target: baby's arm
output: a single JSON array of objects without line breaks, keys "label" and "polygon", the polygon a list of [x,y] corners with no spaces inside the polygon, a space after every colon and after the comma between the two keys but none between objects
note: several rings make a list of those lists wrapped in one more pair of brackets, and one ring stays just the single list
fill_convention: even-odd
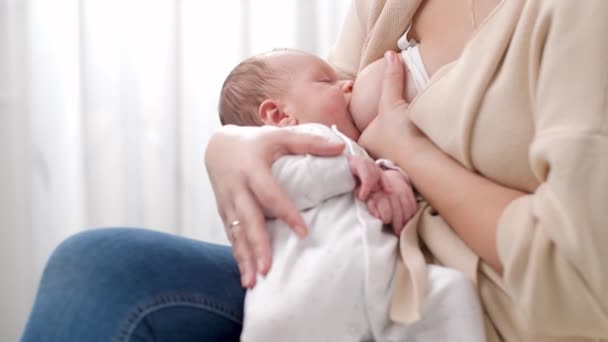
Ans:
[{"label": "baby's arm", "polygon": [[[332,197],[353,191],[360,200],[366,201],[373,192],[384,191],[382,179],[383,170],[380,165],[367,156],[356,155],[346,147],[342,155],[334,157],[320,157],[309,155],[288,155],[277,160],[272,167],[273,174],[287,195],[291,199],[298,210],[303,210],[311,208]],[[344,141],[342,137],[330,128],[319,124],[306,124],[284,128],[306,133],[321,135],[329,140]]]},{"label": "baby's arm", "polygon": [[272,168],[273,174],[287,196],[291,199],[298,210],[303,210],[311,208],[329,198],[355,190],[355,180],[351,175],[347,159],[345,155],[334,157],[320,157],[308,155],[289,155],[281,158],[274,163]]},{"label": "baby's arm", "polygon": [[[277,160],[272,167],[273,174],[287,195],[291,199],[298,210],[303,210],[312,208],[328,198],[353,191],[356,186],[356,181],[352,174],[348,159],[350,152],[346,147],[343,154],[335,157],[321,157],[309,155],[288,155]],[[312,134],[320,135],[332,141],[343,141],[341,137],[330,128],[319,124],[308,124],[304,125],[294,126],[285,129]]]},{"label": "baby's arm", "polygon": [[[380,165],[386,166],[386,163],[375,163],[368,157],[353,155],[347,147],[342,155],[334,157],[320,157],[309,155],[288,155],[277,160],[272,167],[273,174],[287,195],[291,199],[298,210],[305,210],[311,208],[332,197],[354,191],[356,196],[367,203],[368,208],[372,214],[387,224],[392,224],[394,232],[398,235],[407,221],[412,217],[416,209],[416,202],[408,179],[402,172],[395,169],[382,170]],[[308,124],[286,128],[308,133],[321,135],[329,139],[342,141],[341,137],[330,128],[319,124]]]}]

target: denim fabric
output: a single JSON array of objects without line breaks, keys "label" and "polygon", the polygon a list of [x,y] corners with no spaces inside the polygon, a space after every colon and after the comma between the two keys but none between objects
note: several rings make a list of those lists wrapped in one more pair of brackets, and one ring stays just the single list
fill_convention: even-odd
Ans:
[{"label": "denim fabric", "polygon": [[112,228],[87,231],[70,237],[58,246],[49,260],[42,277],[36,300],[22,338],[23,342],[40,341],[54,342],[87,341],[238,341],[242,325],[243,305],[245,290],[241,288],[238,269],[229,247],[212,244],[167,234],[140,229],[120,228]]}]

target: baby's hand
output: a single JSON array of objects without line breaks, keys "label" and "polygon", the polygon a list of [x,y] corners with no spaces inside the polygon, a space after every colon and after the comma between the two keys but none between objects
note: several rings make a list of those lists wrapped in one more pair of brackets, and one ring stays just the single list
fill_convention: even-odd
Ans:
[{"label": "baby's hand", "polygon": [[383,171],[373,160],[368,157],[358,156],[348,156],[348,161],[350,169],[357,182],[357,186],[355,189],[355,194],[357,198],[365,202],[371,194],[383,190],[381,179]]},{"label": "baby's hand", "polygon": [[377,191],[371,194],[367,202],[367,207],[372,215],[382,220],[384,224],[391,224],[394,232],[396,236],[400,236],[401,232],[408,221],[412,218],[416,211],[417,207],[416,199],[411,187],[402,174],[396,170],[383,170],[381,177],[382,188],[386,191]]}]

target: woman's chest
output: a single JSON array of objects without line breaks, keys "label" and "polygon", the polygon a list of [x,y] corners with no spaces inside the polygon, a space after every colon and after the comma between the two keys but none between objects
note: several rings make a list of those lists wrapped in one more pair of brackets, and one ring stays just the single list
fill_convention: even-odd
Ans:
[{"label": "woman's chest", "polygon": [[446,74],[430,84],[421,96],[412,104],[410,114],[412,119],[429,138],[444,151],[468,168],[502,184],[525,191],[532,191],[538,186],[538,182],[531,170],[528,157],[534,131],[532,108],[526,77],[514,77],[509,73],[498,70],[486,73],[446,70]]},{"label": "woman's chest", "polygon": [[[526,191],[533,191],[539,184],[529,165],[529,150],[534,134],[532,86],[527,72],[529,68],[525,44],[513,44],[511,37],[520,7],[517,2],[502,2],[495,0],[475,0],[483,7],[481,18],[486,21],[472,37],[467,36],[464,45],[457,45],[458,37],[434,38],[445,43],[442,53],[440,47],[435,47],[435,53],[447,56],[455,52],[454,62],[443,61],[437,70],[432,70],[433,59],[423,61],[433,76],[430,83],[411,105],[411,118],[429,138],[443,150],[468,168],[502,184]],[[447,8],[444,0],[428,0],[417,16],[418,25],[425,25],[433,10],[432,6]],[[462,5],[465,1],[455,1],[452,6]],[[452,12],[456,13],[459,7],[452,7]],[[434,39],[427,39],[431,46]],[[434,33],[427,30],[428,35]]]},{"label": "woman's chest", "polygon": [[411,29],[407,37],[414,39],[419,42],[421,52],[427,71],[431,75],[443,66],[457,59],[480,23],[484,21],[502,0],[424,0],[420,5],[413,19]]}]

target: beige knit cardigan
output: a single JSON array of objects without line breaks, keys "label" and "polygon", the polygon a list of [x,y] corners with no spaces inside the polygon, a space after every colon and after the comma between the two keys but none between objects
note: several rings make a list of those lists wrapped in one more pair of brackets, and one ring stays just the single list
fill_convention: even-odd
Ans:
[{"label": "beige knit cardigan", "polygon": [[[401,260],[391,315],[396,321],[409,322],[418,317],[425,290],[425,266],[418,245],[417,235],[428,249],[427,260],[464,271],[477,286],[486,314],[486,333],[489,341],[571,341],[608,340],[608,0],[504,0],[480,26],[457,60],[439,69],[431,78],[431,82],[410,104],[410,116],[420,129],[441,149],[467,168],[497,183],[529,193],[511,203],[502,214],[497,226],[497,247],[504,272],[501,277],[475,255],[428,203],[423,203],[416,216],[406,227],[401,238]],[[421,0],[354,0],[341,34],[328,60],[344,75],[354,77],[361,68],[381,57],[387,49],[397,49],[396,42],[409,23]]]}]

